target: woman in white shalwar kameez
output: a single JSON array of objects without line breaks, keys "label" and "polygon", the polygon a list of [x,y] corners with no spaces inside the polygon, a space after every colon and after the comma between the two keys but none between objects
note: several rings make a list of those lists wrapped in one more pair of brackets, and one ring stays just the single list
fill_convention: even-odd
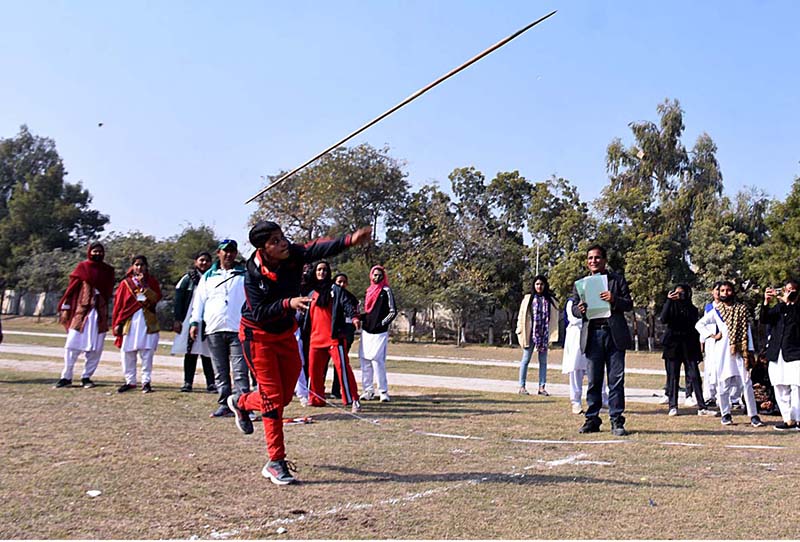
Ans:
[{"label": "woman in white shalwar kameez", "polygon": [[[752,425],[758,427],[763,425],[759,417],[749,370],[745,366],[744,358],[741,352],[733,353],[730,341],[730,334],[728,326],[719,311],[715,309],[704,314],[696,324],[696,328],[700,335],[700,340],[704,342],[710,338],[715,339],[715,343],[707,354],[711,356],[716,366],[717,386],[717,399],[722,417],[721,424],[726,425],[732,425],[731,406],[731,391],[735,385],[742,389],[748,415]],[[719,302],[732,307],[735,303],[733,284],[726,281],[720,287]],[[747,351],[744,355],[752,355],[754,348],[751,326],[748,320],[747,325]]]},{"label": "woman in white shalwar kameez", "polygon": [[[582,404],[582,398],[583,382],[588,364],[588,359],[581,350],[580,343],[581,331],[583,323],[582,319],[575,317],[572,312],[573,299],[568,299],[565,310],[567,319],[567,324],[562,359],[562,374],[569,374],[570,399],[573,414],[579,414],[583,413]],[[602,401],[604,406],[608,404],[608,392],[604,377]]]},{"label": "woman in white shalwar kameez", "polygon": [[121,349],[121,358],[125,382],[117,391],[121,393],[137,387],[137,352],[142,361],[142,391],[149,394],[152,390],[151,385],[152,365],[159,338],[159,330],[155,307],[161,296],[160,287],[157,280],[148,273],[147,259],[143,256],[136,256],[126,276],[117,288],[115,299],[112,324],[117,346]]}]

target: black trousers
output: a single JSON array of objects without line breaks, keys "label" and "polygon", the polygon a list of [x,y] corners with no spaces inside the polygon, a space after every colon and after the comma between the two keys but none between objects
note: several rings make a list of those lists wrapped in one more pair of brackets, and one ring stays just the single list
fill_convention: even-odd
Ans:
[{"label": "black trousers", "polygon": [[678,404],[678,395],[681,365],[683,365],[686,377],[686,390],[688,397],[690,388],[691,389],[697,402],[697,409],[705,409],[706,405],[703,397],[702,386],[702,380],[699,371],[698,362],[686,360],[684,356],[664,359],[667,372],[667,394],[669,401],[669,408],[677,408]]},{"label": "black trousers", "polygon": [[[190,354],[186,353],[184,359],[184,383],[192,385],[193,383],[196,370],[198,354]],[[200,356],[202,359],[202,365],[207,387],[214,386],[214,372],[211,358],[207,356]]]}]

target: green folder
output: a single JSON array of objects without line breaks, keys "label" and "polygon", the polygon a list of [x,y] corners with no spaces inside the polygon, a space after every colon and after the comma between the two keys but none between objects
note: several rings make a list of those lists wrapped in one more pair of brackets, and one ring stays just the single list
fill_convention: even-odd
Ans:
[{"label": "green folder", "polygon": [[607,318],[611,316],[611,308],[609,303],[600,298],[600,293],[608,290],[608,284],[607,275],[601,274],[587,276],[575,282],[575,286],[582,302],[587,303],[587,309],[585,315],[587,319]]}]

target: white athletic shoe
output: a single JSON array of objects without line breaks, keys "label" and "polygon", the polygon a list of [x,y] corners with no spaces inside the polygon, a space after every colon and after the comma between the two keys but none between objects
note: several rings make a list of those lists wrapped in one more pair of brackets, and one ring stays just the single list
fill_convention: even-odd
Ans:
[{"label": "white athletic shoe", "polygon": [[382,392],[380,395],[380,402],[390,402],[390,398],[387,392]]},{"label": "white athletic shoe", "polygon": [[578,415],[582,413],[583,411],[581,403],[572,403],[572,413]]},{"label": "white athletic shoe", "polygon": [[302,407],[306,407],[310,404],[309,403],[308,397],[304,397],[302,395],[299,399],[299,401]]},{"label": "white athletic shoe", "polygon": [[683,401],[684,406],[697,406],[697,402],[695,398],[692,396],[685,398],[684,403]]},{"label": "white athletic shoe", "polygon": [[665,395],[659,400],[658,404],[667,404],[669,403],[669,399],[668,396]]},{"label": "white athletic shoe", "polygon": [[673,417],[678,415],[678,410],[675,408],[670,408],[667,415]]},{"label": "white athletic shoe", "polygon": [[359,400],[354,400],[356,401],[353,401],[351,409],[352,413],[359,413],[361,410],[361,405]]},{"label": "white athletic shoe", "polygon": [[372,400],[376,397],[375,396],[374,392],[370,391],[365,392],[360,395],[360,400],[367,401]]}]

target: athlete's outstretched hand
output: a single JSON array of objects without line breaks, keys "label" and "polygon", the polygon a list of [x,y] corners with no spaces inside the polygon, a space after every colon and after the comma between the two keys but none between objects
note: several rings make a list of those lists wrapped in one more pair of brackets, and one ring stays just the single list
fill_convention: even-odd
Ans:
[{"label": "athlete's outstretched hand", "polygon": [[359,245],[368,244],[371,240],[372,227],[368,226],[358,230],[351,235],[351,245]]}]

